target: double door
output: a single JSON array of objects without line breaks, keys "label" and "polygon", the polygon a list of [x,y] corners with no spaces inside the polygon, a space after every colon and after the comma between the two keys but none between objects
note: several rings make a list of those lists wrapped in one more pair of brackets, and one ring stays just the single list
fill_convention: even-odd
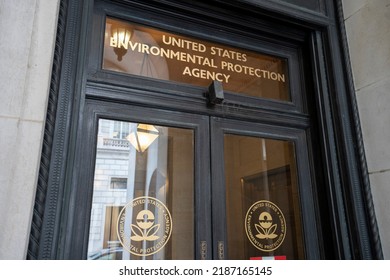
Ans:
[{"label": "double door", "polygon": [[72,244],[83,244],[74,247],[69,257],[95,259],[260,259],[269,258],[292,259],[319,258],[319,244],[310,171],[310,160],[305,130],[225,117],[107,103],[101,101],[89,100],[86,106],[82,143],[81,168],[78,177],[78,189],[75,207],[76,212],[73,231],[84,234],[73,234]]}]

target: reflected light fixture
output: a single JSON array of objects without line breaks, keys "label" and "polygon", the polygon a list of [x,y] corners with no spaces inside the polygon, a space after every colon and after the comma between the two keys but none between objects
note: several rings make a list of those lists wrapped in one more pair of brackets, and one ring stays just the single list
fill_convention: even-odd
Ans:
[{"label": "reflected light fixture", "polygon": [[142,153],[157,139],[159,135],[159,131],[152,125],[143,124],[139,124],[137,127],[136,131],[134,131],[128,135],[126,139],[128,140],[137,151]]},{"label": "reflected light fixture", "polygon": [[118,26],[116,25],[112,25],[111,31],[110,46],[114,48],[114,53],[117,55],[118,61],[122,61],[122,57],[127,53],[127,51],[132,34],[131,30],[127,29],[128,28]]}]

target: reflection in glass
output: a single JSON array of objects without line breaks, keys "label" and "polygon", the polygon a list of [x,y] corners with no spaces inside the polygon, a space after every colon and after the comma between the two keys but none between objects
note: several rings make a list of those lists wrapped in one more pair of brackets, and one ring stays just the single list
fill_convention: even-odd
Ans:
[{"label": "reflection in glass", "polygon": [[301,214],[299,206],[294,144],[292,142],[254,137],[227,134],[224,139],[226,194],[228,254],[229,259],[251,259],[273,256],[289,259],[304,259],[303,241],[301,223]]},{"label": "reflection in glass", "polygon": [[[88,252],[88,259],[194,259],[194,170],[193,161],[194,157],[193,130],[100,119],[99,123],[98,140],[97,144],[93,196],[90,226]],[[172,227],[170,239],[163,247],[154,253],[147,256],[131,254],[122,245],[118,236],[118,219],[128,203],[141,197],[151,197],[150,202],[159,201],[168,209],[172,218]],[[158,209],[151,211],[145,208],[142,212],[134,207],[130,209],[131,214],[126,214],[126,232],[134,236],[134,230],[141,228],[140,232],[135,231],[140,236],[147,235],[150,238],[139,242],[135,237],[131,240],[133,246],[145,249],[154,245],[160,237],[160,228],[162,216],[158,217]],[[146,133],[150,131],[153,140],[148,146],[138,150],[129,141],[137,132]],[[146,235],[143,229],[149,230]]]},{"label": "reflection in glass", "polygon": [[213,80],[222,82],[224,90],[249,96],[267,98],[285,101],[290,101],[288,68],[286,59],[238,48],[180,35],[130,22],[107,18],[104,42],[103,62],[102,69],[121,72],[129,74],[163,80],[167,80],[199,86],[208,87]]}]

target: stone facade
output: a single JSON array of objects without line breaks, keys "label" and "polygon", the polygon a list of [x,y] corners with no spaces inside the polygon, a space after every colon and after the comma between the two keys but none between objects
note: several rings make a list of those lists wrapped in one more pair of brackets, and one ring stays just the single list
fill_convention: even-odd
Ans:
[{"label": "stone facade", "polygon": [[390,179],[390,150],[389,146],[390,134],[389,124],[390,114],[390,0],[343,0],[344,15],[355,87],[366,153],[367,162],[378,225],[381,237],[384,257],[390,260],[390,244],[386,241],[390,239],[390,190],[388,186]]},{"label": "stone facade", "polygon": [[42,143],[50,81],[59,4],[60,0],[17,0],[13,1],[5,0],[0,0],[0,30],[1,34],[0,45],[0,94],[1,98],[0,109],[0,172],[0,259],[25,259],[30,231],[30,226],[40,160]]}]

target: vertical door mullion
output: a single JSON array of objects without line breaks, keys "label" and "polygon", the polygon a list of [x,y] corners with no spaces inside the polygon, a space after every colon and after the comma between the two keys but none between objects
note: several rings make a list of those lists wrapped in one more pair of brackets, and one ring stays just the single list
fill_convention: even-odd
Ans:
[{"label": "vertical door mullion", "polygon": [[213,259],[226,259],[227,253],[226,218],[226,194],[225,187],[224,164],[224,147],[223,142],[224,133],[220,122],[218,122],[218,118],[213,117],[209,118],[211,122],[210,126],[211,130],[210,136],[211,158],[211,171],[212,201],[213,239]]},{"label": "vertical door mullion", "polygon": [[212,259],[212,218],[210,210],[211,208],[211,179],[210,181],[211,174],[210,168],[211,168],[209,159],[210,155],[210,139],[209,118],[206,116],[200,116],[198,121],[199,123],[195,129],[195,198],[195,211],[196,234],[195,238],[196,242],[195,247],[196,259],[205,259],[207,260]]}]

